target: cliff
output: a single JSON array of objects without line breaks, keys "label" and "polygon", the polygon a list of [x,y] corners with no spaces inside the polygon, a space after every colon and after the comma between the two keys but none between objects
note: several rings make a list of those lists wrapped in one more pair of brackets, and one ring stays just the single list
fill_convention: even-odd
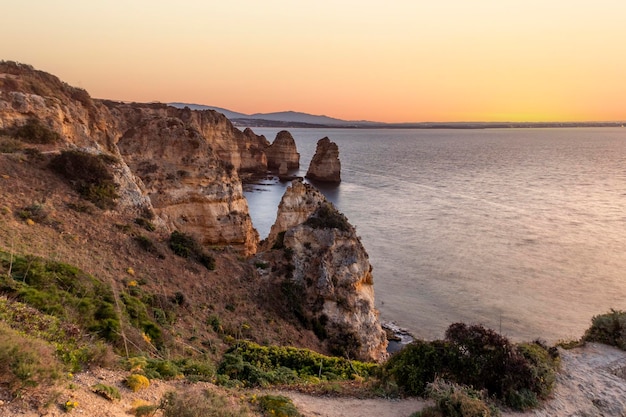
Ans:
[{"label": "cliff", "polygon": [[81,149],[93,154],[112,155],[116,162],[111,167],[117,189],[117,208],[138,213],[153,212],[157,215],[156,223],[165,225],[169,231],[180,230],[193,235],[206,245],[233,246],[246,256],[255,253],[259,235],[253,228],[237,170],[265,171],[267,162],[263,149],[267,144],[266,139],[250,131],[240,132],[221,114],[211,111],[196,112],[189,109],[177,109],[159,104],[126,104],[92,99],[86,91],[69,86],[54,76],[25,65],[9,62],[0,62],[0,129],[8,132],[29,131],[31,136],[41,131],[48,135],[43,138],[25,138],[41,152],[56,153],[70,149]]},{"label": "cliff", "polygon": [[266,242],[266,247],[282,250],[285,257],[278,256],[274,259],[285,259],[284,266],[276,268],[273,278],[280,287],[286,304],[303,324],[314,329],[319,338],[326,340],[331,352],[356,359],[380,361],[386,357],[387,340],[379,321],[379,315],[374,306],[374,295],[372,269],[366,252],[353,227],[315,188],[295,180],[291,187],[287,189],[279,207],[276,221]]},{"label": "cliff", "polygon": [[339,152],[337,144],[330,141],[329,137],[324,137],[317,142],[316,152],[310,163],[306,176],[306,178],[316,181],[324,182],[337,183],[341,182],[341,166],[339,158]]},{"label": "cliff", "polygon": [[[245,255],[255,253],[259,235],[253,227],[240,181],[234,167],[218,158],[206,137],[214,115],[205,113],[194,116],[183,114],[176,117],[167,115],[175,112],[154,112],[148,107],[144,108],[119,104],[111,107],[111,111],[123,120],[130,115],[134,119],[116,144],[129,167],[144,182],[146,194],[150,197],[155,214],[164,221],[170,230],[177,230],[196,236],[203,245],[232,246]],[[194,122],[184,122],[192,118]]]},{"label": "cliff", "polygon": [[283,162],[286,163],[286,169],[298,169],[299,165],[300,155],[297,151],[295,140],[289,132],[284,130],[277,133],[276,137],[273,143],[264,150],[267,156],[267,164],[269,169],[278,170]]}]

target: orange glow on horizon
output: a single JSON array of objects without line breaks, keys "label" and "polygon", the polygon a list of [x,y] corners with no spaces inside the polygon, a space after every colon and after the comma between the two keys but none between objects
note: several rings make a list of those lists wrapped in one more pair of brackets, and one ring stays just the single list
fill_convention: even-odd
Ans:
[{"label": "orange glow on horizon", "polygon": [[75,0],[13,2],[2,8],[7,21],[0,25],[0,36],[6,39],[0,59],[20,61],[54,74],[66,82],[86,89],[93,97],[129,101],[184,102],[216,106],[247,114],[291,110],[343,119],[394,122],[511,121],[626,121],[626,54],[622,53],[626,30],[626,3],[615,0],[594,4],[581,0],[543,2],[536,0],[515,4],[486,0],[475,2],[451,0],[441,4],[396,0],[388,4],[367,0],[342,2],[270,0],[261,3],[250,0],[219,4],[189,0],[178,5],[161,0],[111,1],[101,5]]}]

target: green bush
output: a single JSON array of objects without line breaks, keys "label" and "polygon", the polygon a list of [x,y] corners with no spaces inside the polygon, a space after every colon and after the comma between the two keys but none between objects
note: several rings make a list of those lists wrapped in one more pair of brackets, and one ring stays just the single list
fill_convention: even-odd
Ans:
[{"label": "green bush", "polygon": [[92,387],[92,391],[97,394],[110,401],[118,400],[122,399],[119,390],[115,387],[100,383],[98,383]]},{"label": "green bush", "polygon": [[150,386],[150,382],[148,378],[143,375],[139,374],[131,374],[125,379],[125,383],[128,388],[134,392],[138,392],[139,391],[147,388]]},{"label": "green bush", "polygon": [[140,248],[147,252],[157,256],[162,259],[163,256],[157,247],[151,239],[143,235],[133,236],[134,241],[138,244]]},{"label": "green bush", "polygon": [[52,130],[37,119],[29,119],[25,124],[14,129],[13,136],[29,143],[38,144],[50,144],[59,142],[61,138],[59,134]]},{"label": "green bush", "polygon": [[148,219],[141,217],[135,219],[135,223],[146,230],[151,232],[156,230],[156,226]]},{"label": "green bush", "polygon": [[547,397],[554,386],[555,374],[559,361],[556,349],[549,349],[539,342],[517,346],[512,344],[504,337],[489,329],[479,326],[468,326],[459,322],[450,326],[446,333],[446,340],[430,342],[416,341],[406,347],[389,360],[385,366],[385,379],[393,380],[407,393],[413,395],[423,395],[426,385],[434,380],[436,375],[457,383],[487,390],[488,394],[501,400],[511,407],[520,410],[536,406],[539,400]]},{"label": "green bush", "polygon": [[15,153],[21,151],[24,147],[23,143],[19,141],[9,137],[5,136],[0,131],[0,153]]},{"label": "green bush", "polygon": [[186,258],[190,258],[195,260],[203,265],[209,270],[215,270],[215,259],[209,254],[205,253],[201,245],[191,236],[182,232],[175,231],[171,233],[169,241],[169,246],[176,255]]},{"label": "green bush", "polygon": [[109,166],[117,161],[114,157],[105,154],[95,155],[86,152],[75,150],[65,151],[51,160],[50,166],[53,170],[66,179],[81,196],[94,204],[101,209],[111,209],[116,207],[116,199],[120,197],[117,192],[119,187],[115,182]]},{"label": "green bush", "polygon": [[97,364],[106,364],[111,357],[108,346],[101,342],[89,342],[83,339],[82,334],[76,325],[67,322],[63,322],[57,318],[43,313],[23,303],[0,297],[0,322],[6,323],[16,330],[30,337],[37,338],[49,343],[56,347],[56,355],[73,373],[88,365]]},{"label": "green bush", "polygon": [[64,320],[70,320],[76,323],[85,330],[95,333],[106,340],[115,342],[119,340],[120,321],[114,306],[114,299],[111,287],[97,280],[74,266],[54,261],[47,261],[41,258],[30,256],[11,255],[5,252],[0,251],[0,267],[7,272],[11,266],[11,276],[4,278],[0,291],[15,296],[19,300],[34,307],[38,310]]},{"label": "green bush", "polygon": [[259,406],[264,413],[264,416],[269,417],[300,417],[301,415],[290,398],[280,395],[264,395],[255,399],[254,402],[258,402]]},{"label": "green bush", "polygon": [[330,203],[324,203],[319,206],[312,216],[307,219],[304,224],[316,229],[335,228],[345,232],[349,231],[351,227],[346,217],[341,213]]},{"label": "green bush", "polygon": [[593,317],[591,327],[585,333],[583,340],[591,342],[596,342],[618,347],[619,349],[626,350],[626,312],[617,310],[611,309],[609,313],[602,314]]},{"label": "green bush", "polygon": [[227,380],[238,380],[249,386],[264,386],[272,384],[287,384],[318,377],[323,380],[348,380],[360,377],[370,377],[378,374],[379,368],[376,364],[348,360],[343,358],[326,356],[307,349],[301,349],[293,347],[262,346],[246,341],[241,341],[226,353],[217,371],[219,375],[227,376]]},{"label": "green bush", "polygon": [[11,396],[17,396],[27,389],[44,384],[49,384],[60,378],[62,371],[62,366],[55,354],[55,349],[52,345],[37,338],[26,336],[10,328],[4,322],[0,322],[0,390],[6,389]]},{"label": "green bush", "polygon": [[392,356],[385,365],[385,373],[387,377],[392,376],[395,381],[407,394],[412,395],[423,396],[426,392],[426,388],[428,384],[434,381],[436,376],[446,376],[446,371],[450,366],[455,356],[448,342],[438,341],[429,342],[420,340],[416,340],[403,348],[402,351]]}]

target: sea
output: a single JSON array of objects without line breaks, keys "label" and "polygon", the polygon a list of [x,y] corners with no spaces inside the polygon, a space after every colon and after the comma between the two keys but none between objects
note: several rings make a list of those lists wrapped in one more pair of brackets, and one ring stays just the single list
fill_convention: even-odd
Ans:
[{"label": "sea", "polygon": [[[335,186],[317,186],[354,225],[369,255],[373,269],[376,304],[383,321],[392,322],[422,339],[440,339],[451,323],[482,324],[516,341],[544,340],[551,343],[581,338],[595,315],[626,308],[626,128],[431,129],[290,129],[301,155],[300,170],[293,173],[304,177],[318,140],[326,136],[339,145],[342,182]],[[270,177],[245,187],[252,220],[263,239],[275,221],[278,204],[289,183]],[[279,128],[252,128],[273,142]]]}]

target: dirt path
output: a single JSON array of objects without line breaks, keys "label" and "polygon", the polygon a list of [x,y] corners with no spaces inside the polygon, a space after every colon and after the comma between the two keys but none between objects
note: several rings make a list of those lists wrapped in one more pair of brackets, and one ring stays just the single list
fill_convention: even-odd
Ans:
[{"label": "dirt path", "polygon": [[292,399],[294,404],[304,417],[361,417],[366,416],[389,417],[408,417],[413,413],[422,409],[426,403],[422,400],[414,399],[390,400],[384,399],[367,399],[337,398],[319,397],[293,392],[277,392],[277,394],[284,395]]},{"label": "dirt path", "polygon": [[[567,351],[561,351],[562,367],[557,379],[557,385],[552,398],[539,409],[524,413],[504,412],[501,417],[626,417],[626,352],[604,345],[590,343],[585,346]],[[148,389],[134,393],[125,388],[122,382],[127,373],[101,369],[76,375],[73,380],[71,389],[66,385],[56,391],[56,401],[45,410],[25,410],[6,402],[0,402],[0,417],[38,417],[42,415],[57,417],[67,415],[59,405],[67,400],[75,400],[79,405],[73,414],[94,417],[129,417],[128,412],[139,399],[155,405],[166,391],[186,389],[190,385],[182,381],[153,381]],[[418,399],[405,399],[401,400],[337,398],[315,396],[289,391],[269,391],[273,394],[289,396],[304,417],[407,417],[423,408],[428,403]],[[110,402],[94,394],[89,387],[99,382],[118,387],[123,394],[120,401]],[[201,383],[196,388],[224,391],[212,384]]]}]

